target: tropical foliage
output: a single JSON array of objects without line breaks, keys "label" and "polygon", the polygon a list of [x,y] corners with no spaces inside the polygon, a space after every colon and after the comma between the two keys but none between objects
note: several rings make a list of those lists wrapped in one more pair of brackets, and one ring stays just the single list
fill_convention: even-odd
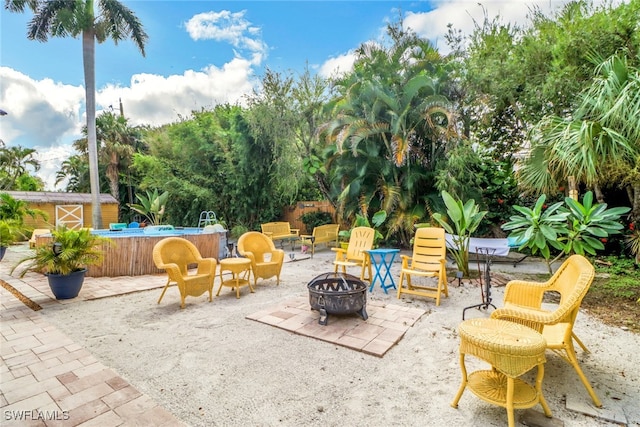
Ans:
[{"label": "tropical foliage", "polygon": [[34,219],[40,217],[46,221],[48,219],[48,215],[42,210],[30,208],[26,202],[22,200],[18,200],[7,193],[0,193],[0,220],[6,220],[15,221],[21,228],[24,224],[24,219],[27,215]]},{"label": "tropical foliage", "polygon": [[[623,227],[619,222],[621,215],[629,211],[628,207],[619,207],[608,209],[606,204],[593,204],[593,192],[586,192],[582,203],[568,197],[562,202],[555,203],[548,207],[544,204],[546,199],[545,194],[539,197],[533,208],[514,206],[515,210],[521,214],[512,216],[510,221],[502,226],[503,230],[511,231],[510,237],[520,244],[520,249],[525,248],[530,249],[532,254],[540,253],[547,262],[550,274],[552,270],[551,264],[561,256],[576,253],[582,255],[595,255],[597,251],[605,248],[601,239],[607,239],[610,235],[618,234]],[[551,260],[551,246],[559,252],[555,259]]]},{"label": "tropical foliage", "polygon": [[456,199],[446,191],[442,191],[441,196],[446,206],[446,216],[439,213],[434,213],[433,217],[452,237],[452,247],[448,247],[448,250],[451,254],[456,262],[459,271],[463,272],[464,276],[469,277],[469,246],[470,238],[480,224],[487,212],[480,211],[473,198],[464,203],[460,199]]},{"label": "tropical foliage", "polygon": [[136,196],[139,200],[140,204],[130,204],[129,207],[134,211],[142,215],[148,219],[150,225],[161,225],[162,223],[170,193],[166,192],[159,194],[157,189],[152,192],[147,191],[146,195],[136,194]]},{"label": "tropical foliage", "polygon": [[[375,43],[366,43],[356,49],[353,67],[326,80],[306,70],[300,75],[265,71],[259,88],[241,105],[220,105],[179,117],[176,122],[156,128],[132,128],[124,117],[106,113],[95,119],[100,190],[119,196],[122,217],[131,219],[139,213],[127,207],[149,191],[167,192],[171,201],[165,208],[163,221],[178,225],[196,225],[200,212],[212,210],[227,220],[230,229],[258,229],[259,224],[280,218],[283,207],[298,201],[324,197],[335,205],[343,230],[378,212],[386,212],[386,221],[376,228],[387,245],[409,247],[417,223],[435,223],[434,215],[448,216],[443,190],[458,200],[473,201],[478,211],[487,212],[473,234],[504,237],[502,226],[516,211],[513,206],[531,206],[542,193],[547,198],[528,215],[545,225],[549,217],[571,209],[561,204],[551,215],[542,205],[565,199],[568,176],[577,178],[579,192],[593,191],[599,204],[606,202],[632,207],[630,222],[637,226],[640,211],[637,119],[640,31],[637,25],[640,3],[634,2],[594,7],[587,1],[573,1],[549,16],[533,7],[528,24],[515,27],[498,19],[480,21],[468,39],[452,28],[447,37],[452,52],[444,57],[431,43],[407,29],[401,21],[389,24],[385,36]],[[75,142],[78,153],[65,161],[57,177],[68,178],[67,191],[94,192],[91,167],[91,130],[88,125],[85,138]],[[563,253],[563,248],[551,246],[541,232],[525,250]],[[584,244],[584,234],[573,239],[572,252]]]},{"label": "tropical foliage", "polygon": [[40,169],[40,162],[34,157],[36,150],[18,146],[8,147],[0,146],[0,191],[4,190],[8,191],[12,190],[33,191],[43,190],[44,184],[42,180],[32,175]]},{"label": "tropical foliage", "polygon": [[0,247],[8,247],[19,239],[25,237],[22,233],[22,228],[19,222],[15,220],[8,220],[0,219]]}]

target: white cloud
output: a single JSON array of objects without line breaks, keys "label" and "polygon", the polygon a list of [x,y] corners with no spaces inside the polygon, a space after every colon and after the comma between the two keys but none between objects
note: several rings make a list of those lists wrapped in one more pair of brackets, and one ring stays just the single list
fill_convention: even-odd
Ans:
[{"label": "white cloud", "polygon": [[[470,35],[474,28],[474,21],[481,25],[484,20],[485,13],[489,20],[499,15],[502,22],[520,25],[529,24],[528,15],[534,7],[538,7],[543,14],[548,15],[562,8],[570,0],[495,0],[485,1],[455,0],[441,0],[434,3],[435,9],[425,13],[419,13],[407,12],[404,22],[404,26],[413,30],[419,35],[432,41],[442,54],[447,54],[449,50],[444,39],[448,24],[452,24],[455,30],[461,30],[463,34]],[[605,0],[595,0],[594,5],[605,3]],[[624,0],[614,0],[614,3],[619,3]]]},{"label": "white cloud", "polygon": [[251,61],[235,58],[221,68],[210,66],[201,71],[186,70],[182,75],[173,75],[166,77],[149,74],[137,74],[132,76],[130,86],[126,87],[110,85],[100,90],[97,96],[97,103],[106,108],[121,98],[125,115],[133,126],[145,124],[155,126],[173,122],[180,116],[189,116],[191,111],[203,108],[211,108],[217,104],[226,103],[234,104],[242,102],[243,97],[251,92],[258,81],[254,79]]},{"label": "white cloud", "polygon": [[268,47],[260,37],[261,31],[259,27],[254,26],[244,18],[246,11],[236,12],[235,13],[225,10],[218,12],[206,12],[195,15],[185,23],[185,27],[191,38],[195,40],[211,40],[228,42],[237,49],[246,49],[252,52],[264,55],[267,51]]},{"label": "white cloud", "polygon": [[71,134],[77,133],[81,126],[79,122],[80,110],[84,103],[85,92],[82,87],[63,84],[47,79],[37,81],[19,72],[7,67],[0,67],[0,105],[8,114],[0,120],[1,132],[0,136],[7,145],[20,145],[24,147],[33,148],[37,146],[50,146],[59,144]]},{"label": "white cloud", "polygon": [[[7,67],[0,67],[0,105],[8,114],[0,118],[0,137],[7,146],[21,146],[36,149],[42,166],[37,175],[43,179],[48,190],[54,190],[55,175],[61,164],[73,151],[70,142],[81,137],[81,129],[85,125],[83,88],[54,82],[49,79],[38,81]],[[98,90],[96,97],[96,107],[98,111],[108,109],[111,104],[116,110],[118,99],[122,100],[125,114],[132,125],[149,125],[156,126],[177,121],[179,116],[188,117],[192,111],[212,107],[221,103],[242,104],[245,95],[249,94],[259,82],[253,72],[253,61],[236,58],[220,67],[210,66],[200,71],[187,70],[181,75],[162,76],[150,74],[139,74],[132,76],[130,86],[126,87],[110,85]],[[61,183],[56,189],[65,188]]]},{"label": "white cloud", "polygon": [[67,179],[63,180],[59,185],[55,185],[56,174],[60,168],[61,163],[72,155],[77,154],[74,148],[69,144],[65,144],[52,147],[35,147],[38,153],[34,156],[40,163],[41,167],[37,174],[45,183],[46,187],[45,190],[48,191],[64,190],[67,183]]},{"label": "white cloud", "polygon": [[355,53],[351,51],[339,56],[330,58],[321,65],[318,71],[319,75],[325,78],[329,78],[344,73],[351,71],[355,60]]}]

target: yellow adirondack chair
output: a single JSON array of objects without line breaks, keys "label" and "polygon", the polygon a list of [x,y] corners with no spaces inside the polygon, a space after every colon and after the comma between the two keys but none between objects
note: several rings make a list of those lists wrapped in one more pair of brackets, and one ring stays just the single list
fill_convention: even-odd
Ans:
[{"label": "yellow adirondack chair", "polygon": [[372,249],[375,235],[375,229],[368,227],[356,227],[351,230],[350,238],[347,249],[339,248],[332,248],[336,253],[336,258],[334,262],[335,272],[341,267],[343,273],[346,273],[346,267],[361,267],[360,280],[372,281],[372,276],[371,265],[368,253],[366,251]]},{"label": "yellow adirondack chair", "polygon": [[[403,293],[426,297],[435,298],[437,307],[440,303],[441,293],[448,297],[448,289],[446,273],[446,251],[445,230],[441,228],[429,227],[417,228],[414,240],[413,253],[411,258],[405,255],[401,255],[402,261],[402,266],[399,285],[396,297],[400,298]],[[437,285],[433,286],[425,284],[418,285],[412,282],[412,276],[427,277],[432,277],[437,279]],[[403,285],[406,278],[406,287]]]}]

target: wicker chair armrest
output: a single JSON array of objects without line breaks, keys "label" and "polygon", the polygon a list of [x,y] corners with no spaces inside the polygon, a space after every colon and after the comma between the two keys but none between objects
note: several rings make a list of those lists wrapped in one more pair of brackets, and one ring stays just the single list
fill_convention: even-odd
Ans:
[{"label": "wicker chair armrest", "polygon": [[256,259],[254,254],[252,253],[254,252],[247,251],[239,253],[242,255],[242,256],[248,258],[251,262],[252,266],[256,264]]},{"label": "wicker chair armrest", "polygon": [[494,310],[491,315],[491,318],[506,320],[522,324],[537,330],[541,331],[543,325],[553,325],[561,322],[564,318],[565,310],[556,310],[551,312],[524,307],[519,307],[510,306]]},{"label": "wicker chair armrest", "polygon": [[281,249],[274,249],[276,250],[272,250],[272,261],[277,262],[279,263],[283,261],[285,256],[285,252]]},{"label": "wicker chair armrest", "polygon": [[197,273],[200,274],[215,274],[215,272],[217,264],[217,260],[214,258],[203,258],[198,262],[197,269]]},{"label": "wicker chair armrest", "polygon": [[159,270],[160,269],[164,269],[166,272],[170,280],[175,281],[181,281],[182,279],[182,273],[178,265],[174,263],[167,263],[169,264],[164,264],[158,265]]}]

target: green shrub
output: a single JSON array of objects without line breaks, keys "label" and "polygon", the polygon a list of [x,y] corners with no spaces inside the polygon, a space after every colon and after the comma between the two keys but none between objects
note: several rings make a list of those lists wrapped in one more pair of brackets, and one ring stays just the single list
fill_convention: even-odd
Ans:
[{"label": "green shrub", "polygon": [[327,212],[318,210],[316,211],[311,211],[301,215],[299,219],[305,224],[306,230],[309,234],[312,232],[314,227],[322,225],[329,224],[333,223],[333,219],[331,214]]}]

